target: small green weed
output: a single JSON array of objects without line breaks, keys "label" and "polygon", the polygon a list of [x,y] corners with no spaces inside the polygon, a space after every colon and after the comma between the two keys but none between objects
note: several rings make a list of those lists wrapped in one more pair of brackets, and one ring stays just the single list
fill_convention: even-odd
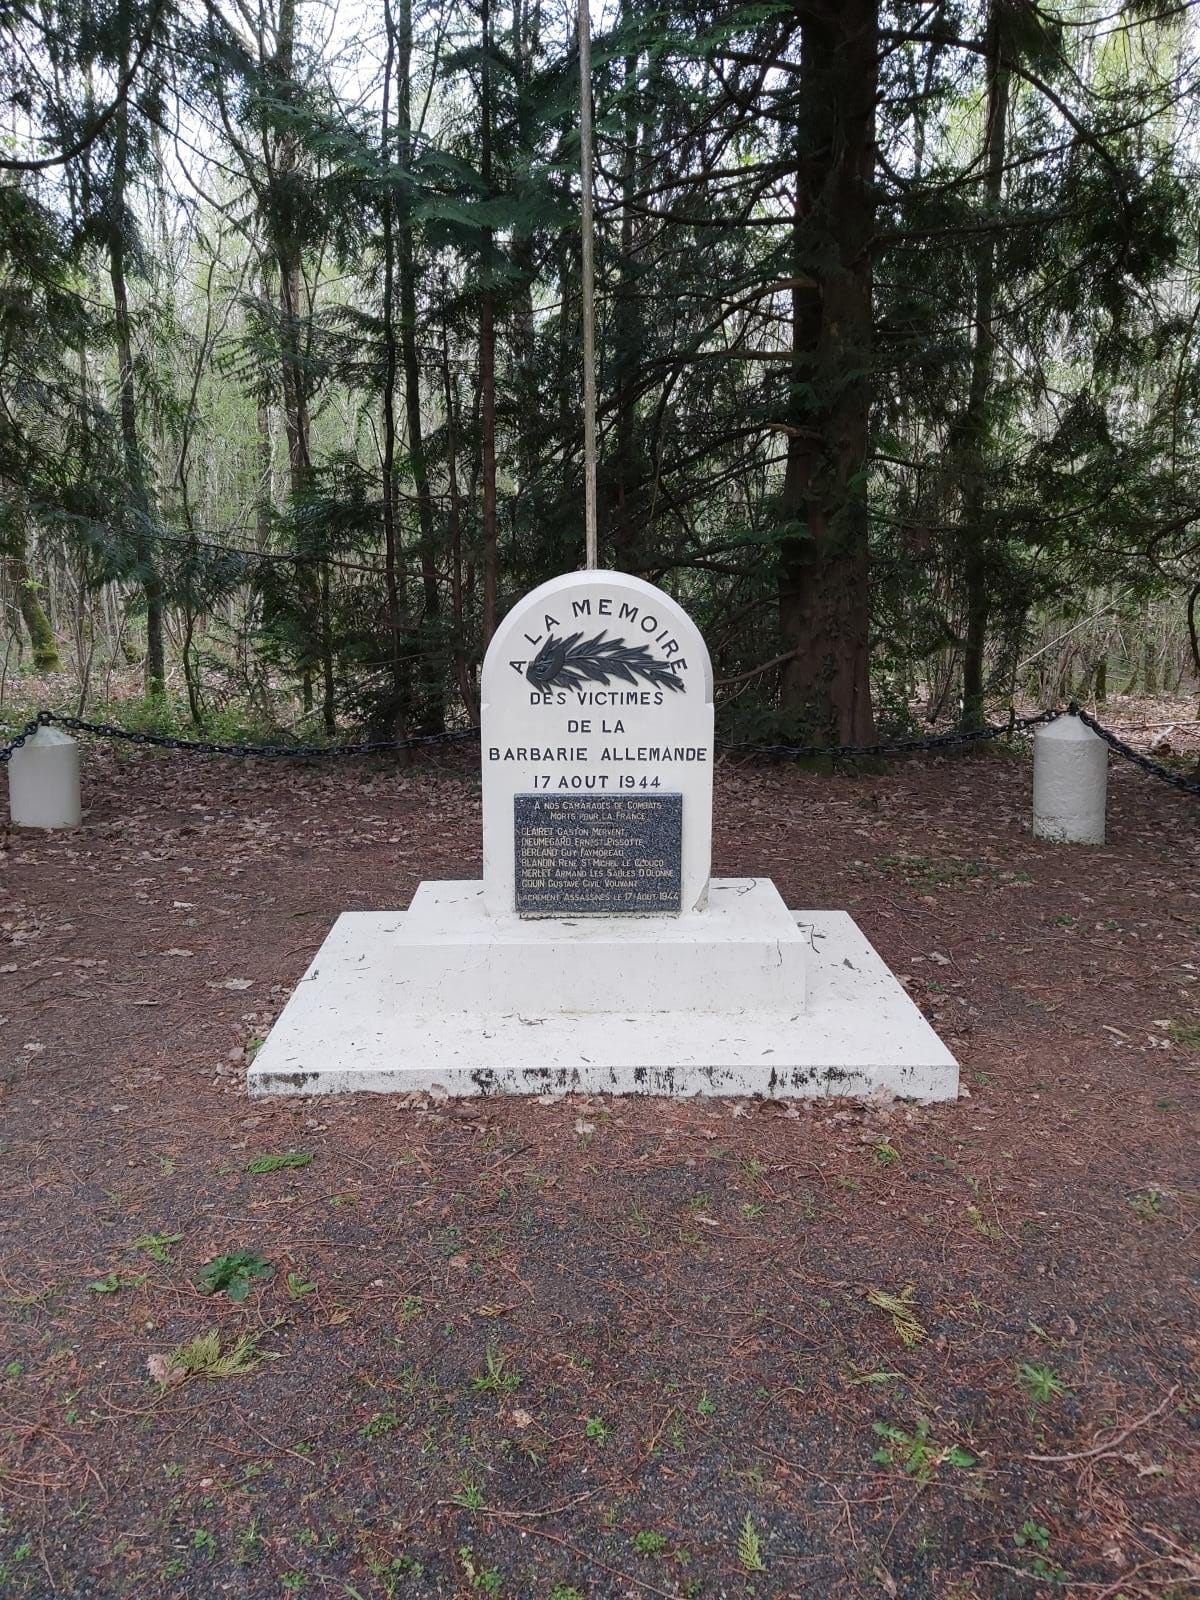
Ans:
[{"label": "small green weed", "polygon": [[585,1426],[585,1436],[590,1440],[602,1445],[608,1440],[610,1430],[600,1415],[587,1418]]},{"label": "small green weed", "polygon": [[473,1549],[469,1546],[461,1546],[457,1553],[465,1575],[472,1588],[491,1596],[499,1595],[501,1588],[501,1578],[498,1569],[494,1567],[485,1568],[477,1565]]},{"label": "small green weed", "polygon": [[886,1168],[894,1165],[900,1161],[900,1153],[889,1141],[883,1140],[873,1145],[873,1157],[877,1165]]},{"label": "small green weed", "polygon": [[480,1511],[484,1508],[485,1502],[482,1486],[473,1480],[463,1479],[460,1483],[459,1491],[453,1496],[454,1503],[464,1509],[476,1512]]},{"label": "small green weed", "polygon": [[1022,1363],[1018,1370],[1018,1378],[1021,1386],[1030,1399],[1036,1404],[1046,1404],[1069,1393],[1067,1386],[1050,1366],[1031,1363]]},{"label": "small green weed", "polygon": [[1154,1220],[1162,1216],[1165,1209],[1165,1197],[1163,1191],[1152,1185],[1144,1189],[1138,1190],[1129,1195],[1128,1202],[1136,1215],[1143,1220]]},{"label": "small green weed", "polygon": [[131,1241],[130,1248],[141,1250],[150,1255],[153,1260],[162,1264],[170,1264],[173,1260],[171,1249],[183,1240],[183,1234],[147,1233]]},{"label": "small green weed", "polygon": [[940,1445],[930,1437],[930,1422],[923,1416],[917,1422],[914,1432],[910,1434],[891,1424],[873,1423],[873,1431],[886,1442],[871,1457],[879,1465],[899,1465],[919,1483],[927,1483],[942,1464],[964,1469],[975,1465],[978,1458],[961,1447]]},{"label": "small green weed", "polygon": [[1168,1026],[1167,1033],[1172,1042],[1176,1043],[1189,1050],[1200,1051],[1200,1021],[1192,1022],[1173,1022]]},{"label": "small green weed", "polygon": [[1028,1518],[1013,1536],[1013,1543],[1016,1548],[1028,1552],[1029,1576],[1047,1584],[1060,1586],[1069,1582],[1069,1574],[1062,1566],[1047,1558],[1050,1542],[1050,1530],[1036,1519]]},{"label": "small green weed", "polygon": [[898,876],[911,886],[926,889],[957,886],[980,877],[985,868],[977,861],[948,856],[940,860],[925,856],[899,854],[879,858],[877,865],[882,872]]},{"label": "small green weed", "polygon": [[572,1586],[557,1581],[553,1586],[550,1593],[550,1600],[585,1600],[583,1592]]},{"label": "small green weed", "polygon": [[506,1370],[506,1358],[496,1345],[489,1344],[485,1352],[485,1371],[470,1379],[470,1387],[474,1393],[490,1393],[498,1395],[511,1393],[520,1386],[522,1380],[520,1374]]},{"label": "small green weed", "polygon": [[988,1221],[979,1207],[973,1203],[966,1207],[967,1215],[976,1231],[986,1238],[996,1241],[1002,1240],[1004,1236],[1003,1230]]},{"label": "small green weed", "polygon": [[257,1175],[265,1174],[285,1169],[302,1169],[311,1164],[314,1158],[312,1152],[299,1152],[293,1151],[282,1154],[261,1155],[250,1160],[243,1169],[248,1173]]},{"label": "small green weed", "polygon": [[258,1517],[254,1516],[239,1534],[234,1544],[233,1559],[237,1565],[250,1565],[260,1556],[265,1546],[260,1530]]},{"label": "small green weed", "polygon": [[203,1291],[209,1295],[224,1291],[232,1302],[240,1302],[247,1299],[253,1279],[271,1278],[274,1270],[272,1264],[256,1251],[239,1251],[217,1256],[202,1268],[199,1277]]},{"label": "small green weed", "polygon": [[631,1544],[635,1552],[640,1555],[659,1557],[665,1553],[668,1547],[668,1541],[666,1537],[653,1531],[643,1530],[632,1535]]},{"label": "small green weed", "polygon": [[757,1220],[766,1212],[766,1203],[761,1201],[746,1202],[740,1207],[742,1217],[747,1220]]},{"label": "small green weed", "polygon": [[288,1271],[286,1278],[286,1287],[289,1298],[295,1301],[300,1301],[315,1292],[318,1286],[314,1280],[308,1280],[301,1273],[294,1271]]},{"label": "small green weed", "polygon": [[710,1417],[716,1414],[717,1408],[716,1404],[708,1395],[707,1391],[703,1391],[697,1402],[696,1409],[698,1414],[705,1417]]},{"label": "small green weed", "polygon": [[89,1292],[101,1295],[115,1294],[123,1288],[137,1288],[146,1282],[148,1274],[124,1274],[115,1270],[101,1278],[88,1283],[86,1287]]},{"label": "small green weed", "polygon": [[446,1259],[450,1259],[459,1254],[463,1248],[463,1242],[461,1230],[457,1225],[451,1224],[444,1227],[441,1231],[441,1237],[436,1247],[439,1253]]},{"label": "small green weed", "polygon": [[359,1436],[365,1440],[369,1440],[383,1437],[394,1431],[399,1425],[399,1420],[395,1412],[390,1410],[374,1414],[359,1430]]}]

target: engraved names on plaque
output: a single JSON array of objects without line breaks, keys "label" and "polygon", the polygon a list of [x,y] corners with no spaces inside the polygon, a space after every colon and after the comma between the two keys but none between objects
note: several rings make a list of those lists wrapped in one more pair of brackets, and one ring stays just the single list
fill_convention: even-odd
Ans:
[{"label": "engraved names on plaque", "polygon": [[528,794],[514,796],[516,879],[516,911],[523,916],[678,914],[681,908],[682,795],[554,795]]}]

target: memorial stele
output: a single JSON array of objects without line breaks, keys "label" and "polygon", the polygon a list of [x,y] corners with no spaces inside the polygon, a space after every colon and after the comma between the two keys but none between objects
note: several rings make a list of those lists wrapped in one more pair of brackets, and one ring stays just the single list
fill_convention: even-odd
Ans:
[{"label": "memorial stele", "polygon": [[636,577],[597,569],[554,578],[516,603],[486,650],[481,679],[483,879],[423,881],[405,912],[342,912],[248,1070],[251,1093],[426,1092],[460,1095],[555,1092],[759,1095],[861,1095],[880,1088],[925,1101],[957,1095],[958,1065],[846,912],[789,910],[769,878],[711,878],[714,742],[713,675],[707,649],[696,625],[668,594]]}]

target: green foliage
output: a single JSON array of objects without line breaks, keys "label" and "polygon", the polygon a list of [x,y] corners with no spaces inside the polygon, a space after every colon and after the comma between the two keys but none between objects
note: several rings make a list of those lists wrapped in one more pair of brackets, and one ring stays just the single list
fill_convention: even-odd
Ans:
[{"label": "green foliage", "polygon": [[141,1250],[150,1255],[154,1261],[168,1265],[173,1259],[171,1252],[172,1247],[183,1241],[183,1234],[150,1233],[140,1236],[132,1241],[130,1248]]},{"label": "green foliage", "polygon": [[1053,1369],[1045,1365],[1029,1363],[1023,1363],[1019,1368],[1018,1375],[1021,1386],[1030,1399],[1036,1404],[1045,1404],[1064,1396],[1069,1392],[1066,1385]]},{"label": "green foliage", "polygon": [[493,1344],[488,1344],[485,1353],[485,1371],[470,1379],[470,1388],[477,1393],[501,1395],[512,1393],[522,1382],[520,1374],[507,1369],[507,1357]]},{"label": "green foliage", "polygon": [[314,1158],[310,1152],[289,1152],[285,1154],[264,1155],[253,1158],[245,1166],[246,1173],[263,1174],[285,1169],[301,1169],[310,1165]]},{"label": "green foliage", "polygon": [[102,1278],[86,1284],[89,1292],[99,1295],[109,1295],[117,1293],[123,1288],[132,1288],[141,1286],[147,1280],[147,1274],[126,1274],[113,1270]]},{"label": "green foliage", "polygon": [[454,1496],[454,1503],[464,1509],[472,1511],[479,1511],[484,1508],[485,1502],[482,1486],[473,1480],[464,1480]]},{"label": "green foliage", "polygon": [[[1020,685],[1049,700],[1095,669],[1093,632],[1040,654],[1032,637],[1044,622],[1070,629],[1105,601],[1136,624],[1152,600],[1177,608],[1163,666],[1182,672],[1200,490],[1200,349],[1181,289],[1197,272],[1196,134],[1196,33],[1139,4],[1121,14],[976,3],[908,36],[905,8],[879,8],[882,48],[860,53],[836,6],[818,30],[807,13],[750,3],[715,13],[621,5],[604,17],[593,74],[599,128],[620,161],[608,173],[595,235],[605,302],[599,352],[603,564],[657,575],[696,617],[714,652],[723,730],[742,739],[838,732],[827,703],[869,666],[879,730],[894,736],[958,715],[969,657],[980,681],[961,717]],[[5,157],[20,164],[0,187],[0,561],[18,604],[5,625],[45,670],[65,638],[93,696],[125,658],[142,659],[153,606],[165,608],[172,682],[111,717],[156,731],[257,739],[274,726],[325,739],[348,722],[388,734],[475,720],[487,593],[498,607],[581,557],[577,134],[570,30],[529,9],[500,17],[416,8],[410,84],[397,85],[386,129],[361,104],[362,78],[384,68],[376,35],[348,58],[332,36],[287,49],[215,7],[202,18],[146,0],[50,1],[19,13],[22,66]],[[485,415],[494,410],[500,528],[484,528]],[[163,129],[205,128],[185,175]],[[860,216],[838,178],[866,162],[874,175]],[[484,406],[480,332],[496,328],[495,389]],[[111,115],[96,116],[96,94],[141,63]],[[822,119],[859,98],[876,109],[871,125]],[[808,186],[807,204],[764,211],[763,196]],[[864,656],[851,674],[823,642],[849,639]],[[54,615],[68,574],[78,616]],[[812,616],[786,620],[796,595],[812,600]]]},{"label": "green foliage", "polygon": [[1167,1029],[1168,1037],[1175,1043],[1190,1051],[1200,1051],[1200,1021],[1195,1022],[1172,1022]]},{"label": "green foliage", "polygon": [[253,1280],[270,1278],[274,1271],[272,1264],[258,1252],[241,1250],[215,1257],[202,1268],[198,1278],[205,1294],[225,1293],[231,1301],[239,1302],[247,1299]]},{"label": "green foliage", "polygon": [[231,1346],[223,1347],[218,1329],[212,1328],[177,1346],[166,1358],[158,1380],[163,1388],[182,1379],[197,1377],[214,1380],[245,1375],[253,1372],[268,1356],[259,1348],[261,1335],[254,1333],[241,1334]]},{"label": "green foliage", "polygon": [[750,1573],[762,1573],[767,1570],[762,1557],[760,1537],[748,1512],[740,1527],[736,1545],[737,1559],[744,1570]]},{"label": "green foliage", "polygon": [[898,1465],[919,1483],[927,1483],[942,1465],[963,1469],[975,1466],[977,1458],[959,1445],[940,1445],[930,1437],[930,1424],[928,1418],[920,1417],[913,1432],[909,1433],[891,1424],[875,1423],[872,1430],[885,1442],[873,1455],[872,1460],[881,1465]]},{"label": "green foliage", "polygon": [[666,1552],[669,1542],[666,1537],[651,1530],[640,1530],[631,1537],[631,1546],[637,1554],[656,1557],[661,1556]]},{"label": "green foliage", "polygon": [[399,1420],[395,1412],[390,1410],[374,1414],[359,1430],[359,1436],[365,1440],[372,1440],[386,1436],[395,1430],[399,1425]]}]

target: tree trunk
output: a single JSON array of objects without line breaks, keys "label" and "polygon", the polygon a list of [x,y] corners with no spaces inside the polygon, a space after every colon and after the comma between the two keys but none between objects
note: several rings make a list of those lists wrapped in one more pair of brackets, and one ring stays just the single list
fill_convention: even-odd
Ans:
[{"label": "tree trunk", "polygon": [[[482,644],[485,651],[494,633],[498,619],[498,545],[496,463],[495,314],[493,282],[494,230],[484,229],[481,263],[482,281],[479,332],[479,359],[481,398],[481,445],[483,588]],[[482,41],[481,85],[481,175],[486,196],[490,197],[492,178],[491,0],[482,0],[481,13]]]},{"label": "tree trunk", "polygon": [[[434,509],[423,431],[420,373],[417,340],[417,313],[414,229],[407,215],[400,224],[397,240],[401,347],[405,384],[405,408],[409,462],[416,492],[422,584],[424,635],[421,656],[421,692],[417,715],[421,733],[440,733],[445,727],[445,698],[440,636],[440,603]],[[407,170],[411,159],[411,66],[413,42],[412,0],[400,0],[396,75],[398,163]]]},{"label": "tree trunk", "polygon": [[15,546],[7,557],[6,563],[8,579],[14,590],[20,615],[30,638],[35,666],[41,671],[52,672],[62,671],[61,660],[53,628],[39,597],[38,586],[29,571],[23,529],[17,529]]},{"label": "tree trunk", "polygon": [[[635,573],[641,564],[641,533],[642,511],[637,454],[636,411],[643,344],[634,251],[636,241],[633,202],[639,147],[639,125],[637,86],[639,59],[635,52],[623,58],[622,109],[623,132],[620,175],[621,197],[620,250],[614,299],[613,373],[615,416],[615,456],[609,493],[611,542],[618,569]],[[633,0],[622,0],[620,21],[624,30],[633,28]]]},{"label": "tree trunk", "polygon": [[[289,126],[279,137],[275,162],[277,186],[274,248],[279,276],[282,395],[293,515],[301,515],[311,479],[310,423],[307,377],[304,370],[301,335],[303,289],[302,252],[290,190],[296,181],[300,160],[299,135]],[[328,613],[329,562],[308,553],[298,563],[298,582],[308,610],[308,657],[302,664],[304,710],[313,709],[313,673],[320,666],[323,686],[322,708],[324,728],[329,735],[336,731],[331,623]],[[297,0],[280,0],[274,71],[282,96],[295,95],[295,45]]]},{"label": "tree trunk", "polygon": [[[255,505],[255,535],[257,549],[266,552],[270,546],[274,500],[274,456],[271,425],[269,389],[264,385],[259,391],[256,402],[256,443],[258,478],[258,492]],[[270,261],[264,259],[261,269],[260,292],[265,306],[269,305],[273,297]]]},{"label": "tree trunk", "polygon": [[[528,490],[536,481],[538,456],[545,437],[546,422],[539,399],[534,288],[538,278],[537,250],[538,231],[522,224],[512,228],[509,245],[511,315],[509,320],[514,447],[514,476],[517,494]],[[523,148],[529,148],[536,137],[528,105],[527,85],[534,44],[540,33],[541,17],[540,0],[514,0],[511,13],[510,55],[514,96],[518,109],[517,138]]]},{"label": "tree trunk", "polygon": [[[147,608],[147,652],[145,662],[145,685],[147,694],[155,697],[165,692],[162,587],[150,538],[150,503],[138,433],[132,337],[126,274],[126,229],[130,224],[126,203],[129,134],[128,101],[123,101],[114,119],[114,145],[109,227],[109,267],[114,306],[114,329],[118,360],[119,410],[127,504]],[[119,68],[123,78],[129,72],[128,32],[123,41]]]},{"label": "tree trunk", "polygon": [[790,732],[821,742],[855,744],[873,739],[869,670],[867,472],[873,311],[870,249],[874,225],[875,106],[877,87],[877,0],[813,0],[801,7],[801,62],[796,137],[796,170],[793,232],[792,359],[783,515],[792,526],[779,551],[778,595],[781,648],[789,656],[782,669],[781,708]]},{"label": "tree trunk", "polygon": [[467,716],[472,723],[479,719],[479,699],[477,681],[471,671],[465,643],[466,636],[462,544],[462,509],[457,460],[458,403],[450,366],[448,328],[443,316],[442,329],[442,369],[446,435],[446,469],[448,482],[451,598],[455,674]]},{"label": "tree trunk", "polygon": [[[383,448],[383,514],[385,545],[385,583],[388,625],[391,691],[390,719],[393,736],[400,741],[407,732],[407,688],[403,658],[403,608],[399,570],[399,536],[397,523],[395,462],[398,353],[394,326],[395,256],[394,195],[389,184],[382,201],[383,249],[383,276],[382,297],[385,369],[382,402]],[[390,159],[390,96],[396,44],[395,27],[390,0],[384,0],[384,17],[387,45],[382,97],[381,151],[385,167]]]},{"label": "tree trunk", "polygon": [[[989,428],[995,359],[996,235],[990,231],[983,233],[976,255],[975,325],[970,391],[960,431],[958,455],[963,486],[962,535],[965,541],[963,576],[966,619],[964,639],[962,727],[969,729],[982,726],[984,719],[985,653],[991,608],[991,576],[986,523],[985,449]],[[1002,197],[1010,82],[1010,72],[1001,59],[1000,0],[991,0],[987,28],[987,92],[984,148],[986,210],[995,215]]]}]

